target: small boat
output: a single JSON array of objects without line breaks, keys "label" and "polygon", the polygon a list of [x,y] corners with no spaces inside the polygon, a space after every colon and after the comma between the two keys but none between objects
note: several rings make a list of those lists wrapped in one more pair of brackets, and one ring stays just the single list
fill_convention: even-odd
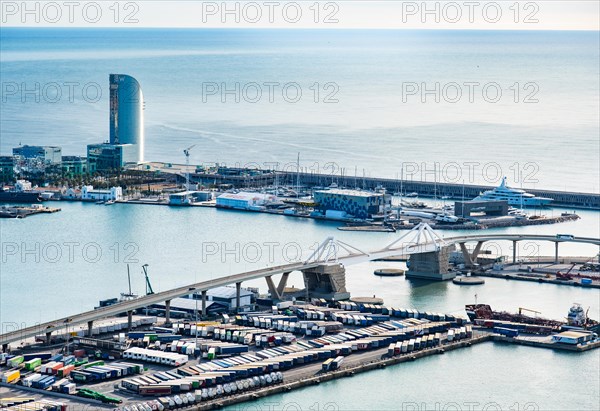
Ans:
[{"label": "small boat", "polygon": [[105,202],[105,205],[111,205],[115,204],[115,200],[109,200]]},{"label": "small boat", "polygon": [[508,213],[509,216],[512,216],[518,219],[522,219],[527,217],[527,214],[521,209],[512,209],[514,210],[510,210]]},{"label": "small boat", "polygon": [[96,204],[99,205],[103,204],[106,202],[102,200],[98,200],[100,201],[96,201]]},{"label": "small boat", "polygon": [[405,195],[407,197],[418,197],[418,193],[416,192],[412,192]]}]

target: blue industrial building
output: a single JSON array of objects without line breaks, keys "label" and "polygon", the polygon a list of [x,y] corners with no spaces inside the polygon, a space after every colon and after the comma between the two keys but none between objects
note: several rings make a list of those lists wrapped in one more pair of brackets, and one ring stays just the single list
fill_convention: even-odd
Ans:
[{"label": "blue industrial building", "polygon": [[314,191],[314,200],[317,204],[317,208],[327,214],[328,210],[343,213],[338,217],[345,216],[351,216],[355,218],[365,219],[384,212],[385,208],[391,204],[391,197],[383,193],[356,190],[335,189]]}]

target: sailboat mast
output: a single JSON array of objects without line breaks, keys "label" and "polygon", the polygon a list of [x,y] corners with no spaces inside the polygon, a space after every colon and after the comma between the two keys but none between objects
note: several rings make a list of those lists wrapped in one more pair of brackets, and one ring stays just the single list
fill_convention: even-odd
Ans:
[{"label": "sailboat mast", "polygon": [[297,160],[297,176],[296,183],[297,199],[299,196],[299,190],[300,172],[300,154],[298,151]]},{"label": "sailboat mast", "polygon": [[400,204],[402,207],[403,195],[403,178],[404,180],[403,173],[403,162],[401,165],[401,170],[400,187]]},{"label": "sailboat mast", "polygon": [[436,164],[434,161],[434,203],[437,203],[437,173]]}]

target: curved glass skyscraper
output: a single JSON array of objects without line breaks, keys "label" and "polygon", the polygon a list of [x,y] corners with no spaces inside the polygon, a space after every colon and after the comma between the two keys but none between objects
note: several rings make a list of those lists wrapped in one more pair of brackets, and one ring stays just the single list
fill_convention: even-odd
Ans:
[{"label": "curved glass skyscraper", "polygon": [[110,143],[116,145],[130,144],[134,145],[136,155],[134,160],[139,163],[144,161],[144,139],[143,94],[139,82],[134,78],[128,75],[120,74],[110,74],[109,78],[110,86]]}]

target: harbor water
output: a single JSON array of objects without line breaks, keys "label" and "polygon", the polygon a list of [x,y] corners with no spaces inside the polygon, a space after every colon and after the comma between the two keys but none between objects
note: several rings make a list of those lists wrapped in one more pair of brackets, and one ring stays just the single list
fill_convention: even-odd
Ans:
[{"label": "harbor water", "polygon": [[[77,202],[59,202],[62,212],[20,219],[1,219],[0,224],[2,231],[2,297],[0,304],[3,320],[12,319],[31,325],[92,308],[98,300],[117,296],[127,288],[127,263],[131,269],[133,292],[143,293],[145,288],[140,265],[149,263],[149,274],[155,291],[264,267],[306,259],[325,238],[332,236],[365,251],[379,250],[405,233],[349,232],[337,230],[338,223],[274,215],[200,207],[179,207],[127,204],[116,204],[108,206]],[[406,268],[403,263],[373,262],[347,266],[347,287],[354,296],[376,295],[384,298],[387,304],[434,309],[445,312],[462,312],[464,304],[477,292],[480,302],[488,302],[498,308],[514,310],[521,305],[534,309],[554,318],[564,318],[571,303],[576,301],[591,307],[590,315],[600,319],[600,304],[598,290],[544,284],[513,282],[488,278],[484,286],[472,288],[456,286],[450,283],[424,283],[407,280],[403,277],[385,278],[372,275],[374,270],[381,267]],[[577,236],[598,237],[600,213],[580,210],[581,220],[551,225],[495,229],[488,232],[552,234],[565,232]],[[517,257],[534,259],[538,256],[554,256],[554,243],[525,242],[519,243]],[[562,255],[594,257],[599,252],[596,246],[564,243],[560,248]],[[486,243],[485,247],[497,255],[512,256],[511,242]],[[302,277],[294,272],[288,282],[288,286],[302,287]],[[266,283],[260,279],[243,284],[259,286],[266,293]],[[441,233],[445,236],[456,236],[465,231],[450,230]],[[547,213],[559,213],[563,210],[549,209]],[[54,297],[69,295],[68,299]]]},{"label": "harbor water", "polygon": [[[98,300],[116,296],[127,288],[126,261],[131,265],[133,292],[145,292],[140,265],[148,262],[150,278],[155,291],[291,260],[299,248],[306,257],[317,244],[330,235],[364,250],[379,249],[404,233],[364,233],[342,232],[336,229],[337,224],[287,217],[200,207],[186,208],[162,206],[118,204],[108,206],[62,201],[62,212],[17,220],[1,220],[3,260],[2,264],[0,313],[3,326],[29,325],[93,308]],[[580,354],[557,352],[536,348],[485,343],[478,346],[362,374],[285,394],[233,406],[229,410],[284,409],[327,409],[335,410],[508,409],[518,403],[520,410],[591,409],[600,394],[598,380],[599,358],[594,351]],[[515,311],[520,307],[534,309],[551,318],[564,318],[571,303],[578,302],[590,308],[590,317],[600,318],[600,292],[593,289],[487,278],[484,286],[464,287],[447,282],[434,283],[408,280],[403,277],[378,277],[373,275],[374,269],[385,267],[405,267],[403,263],[375,262],[347,266],[347,287],[354,296],[376,296],[384,298],[385,304],[459,314],[464,313],[464,304],[478,300],[499,309]],[[558,225],[514,228],[510,232],[570,233],[576,236],[598,236],[599,212],[581,211],[582,220]],[[597,247],[564,245],[565,255],[593,256],[598,252]],[[541,244],[540,255],[553,255],[553,244]],[[292,274],[288,285],[302,286],[300,275]],[[242,284],[258,286],[266,293],[265,281],[255,281]],[[547,375],[560,375],[558,379],[547,379]],[[532,251],[519,250],[520,257]],[[457,235],[452,231],[445,236]]]}]

